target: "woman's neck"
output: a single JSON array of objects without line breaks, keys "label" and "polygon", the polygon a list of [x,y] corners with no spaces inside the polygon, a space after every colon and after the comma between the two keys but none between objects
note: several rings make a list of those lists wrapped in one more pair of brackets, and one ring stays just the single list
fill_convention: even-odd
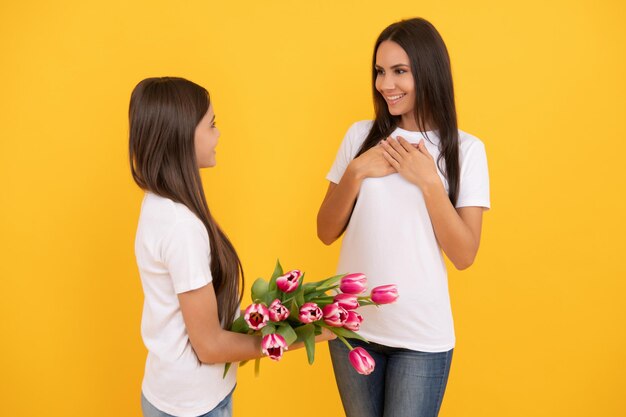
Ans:
[{"label": "woman's neck", "polygon": [[402,129],[409,131],[413,131],[417,132],[424,131],[432,131],[432,124],[427,121],[421,130],[418,125],[416,119],[414,115],[403,114],[398,125]]}]

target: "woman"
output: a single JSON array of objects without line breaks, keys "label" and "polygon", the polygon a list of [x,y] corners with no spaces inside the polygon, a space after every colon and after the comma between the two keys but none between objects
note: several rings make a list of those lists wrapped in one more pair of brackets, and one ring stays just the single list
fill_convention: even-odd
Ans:
[{"label": "woman", "polygon": [[[236,365],[223,377],[225,363],[263,357],[260,337],[227,331],[239,310],[243,286],[243,271],[234,247],[212,217],[203,190],[199,169],[216,166],[216,147],[220,133],[215,124],[215,113],[206,89],[183,78],[164,77],[143,79],[133,90],[130,103],[130,164],[134,180],[145,192],[136,236],[135,251],[145,297],[142,320],[142,336],[148,352],[142,387],[142,408],[144,416],[219,417],[232,415],[232,393],[236,380]],[[319,336],[317,340],[327,340],[332,337],[329,331]]]},{"label": "woman", "polygon": [[326,244],[331,244],[345,232],[337,272],[362,271],[373,286],[392,281],[398,283],[398,302],[383,309],[362,309],[364,318],[360,333],[373,343],[365,344],[353,339],[352,344],[364,347],[376,361],[376,371],[367,377],[358,375],[341,361],[346,349],[341,343],[330,342],[335,375],[346,414],[350,417],[387,416],[436,416],[440,408],[448,377],[455,340],[443,251],[457,269],[465,269],[472,264],[479,247],[483,211],[489,207],[489,183],[485,151],[480,140],[458,129],[449,57],[444,43],[436,29],[427,20],[415,18],[392,24],[381,33],[375,44],[372,69],[375,120],[357,122],[348,130],[327,179],[331,182],[318,214],[318,236]]}]

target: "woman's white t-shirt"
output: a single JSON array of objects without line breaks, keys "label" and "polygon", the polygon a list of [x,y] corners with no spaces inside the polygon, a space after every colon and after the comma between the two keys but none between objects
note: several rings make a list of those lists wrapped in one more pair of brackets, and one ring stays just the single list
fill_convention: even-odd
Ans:
[{"label": "woman's white t-shirt", "polygon": [[200,363],[191,345],[184,322],[177,294],[196,289],[209,284],[212,280],[210,269],[210,245],[207,231],[200,219],[184,205],[147,192],[142,203],[135,244],[135,253],[145,297],[141,328],[143,340],[148,351],[142,388],[142,392],[148,401],[161,411],[181,417],[202,415],[210,411],[228,395],[235,385],[237,366],[232,366],[227,376],[223,378],[224,364],[209,365]]},{"label": "woman's white t-shirt", "polygon": [[[369,306],[359,309],[364,319],[359,333],[370,341],[388,346],[428,352],[440,352],[452,349],[456,343],[448,289],[447,274],[442,253],[435,235],[422,193],[418,187],[396,173],[380,178],[366,178],[363,182],[343,239],[337,273],[360,272],[366,274],[370,288],[386,284],[397,284],[399,297],[395,303],[379,307]],[[484,145],[478,138],[459,130],[460,162],[460,187],[456,207],[476,206],[490,208],[488,168]],[[356,155],[372,126],[372,121],[361,121],[352,125],[345,136],[332,167],[326,178],[333,183],[339,183],[348,165]],[[426,132],[428,139],[421,133],[397,128],[390,136],[400,136],[412,143],[418,143],[423,137],[428,152],[437,160],[439,153],[437,132]],[[439,174],[447,191],[447,183],[441,172]]]}]

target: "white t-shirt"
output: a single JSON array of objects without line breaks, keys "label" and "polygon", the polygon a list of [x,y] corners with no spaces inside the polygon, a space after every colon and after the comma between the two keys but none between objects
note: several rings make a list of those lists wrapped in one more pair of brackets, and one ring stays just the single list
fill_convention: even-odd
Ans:
[{"label": "white t-shirt", "polygon": [[207,413],[229,394],[235,384],[237,366],[232,366],[227,376],[223,378],[224,364],[201,364],[191,346],[184,322],[177,294],[205,286],[212,281],[210,269],[210,245],[207,231],[200,219],[184,205],[151,193],[146,193],[142,205],[135,242],[135,252],[145,297],[141,329],[143,340],[148,350],[142,391],[147,400],[157,408],[166,413],[182,417],[191,417]]},{"label": "white t-shirt", "polygon": [[[440,352],[452,349],[456,343],[448,289],[447,274],[442,253],[435,235],[422,193],[418,187],[396,173],[380,178],[367,178],[363,180],[355,206],[344,235],[337,273],[361,272],[367,275],[369,288],[386,284],[398,284],[399,298],[395,303],[379,307],[369,306],[359,309],[364,319],[359,333],[370,341],[388,346],[428,352]],[[475,137],[459,130],[460,162],[460,188],[456,207],[473,206],[490,208],[487,161],[483,143]],[[373,121],[361,121],[352,125],[345,136],[332,167],[326,178],[333,183],[339,183],[348,165],[360,148],[371,128]],[[421,133],[397,128],[391,136],[401,136],[411,143],[417,143],[425,136]],[[436,161],[439,154],[437,132],[426,132],[431,142],[424,140],[427,149]],[[447,191],[447,183],[440,172],[440,176]]]}]

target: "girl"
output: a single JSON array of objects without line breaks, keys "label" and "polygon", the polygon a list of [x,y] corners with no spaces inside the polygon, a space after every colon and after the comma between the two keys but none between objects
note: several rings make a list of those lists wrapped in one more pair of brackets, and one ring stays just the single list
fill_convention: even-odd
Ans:
[{"label": "girl", "polygon": [[365,309],[361,334],[373,343],[365,344],[353,339],[352,344],[364,347],[377,362],[374,373],[366,377],[359,375],[340,359],[347,353],[342,343],[330,342],[331,357],[344,408],[348,417],[391,416],[437,416],[446,386],[455,340],[445,267],[442,250],[458,269],[465,269],[472,264],[479,247],[483,211],[490,206],[488,173],[484,147],[480,139],[458,130],[449,57],[444,43],[436,29],[427,21],[417,18],[393,23],[381,33],[375,44],[372,71],[375,120],[357,122],[348,130],[327,179],[331,182],[318,214],[318,236],[326,244],[331,244],[345,232],[337,271],[360,271],[366,274],[371,285],[380,285],[391,280],[397,283],[400,296],[397,302],[382,309]]},{"label": "girl", "polygon": [[[142,388],[142,409],[145,417],[162,416],[231,416],[232,410],[231,396],[235,385],[236,365],[223,378],[224,364],[262,357],[260,337],[227,331],[238,312],[244,284],[241,264],[234,247],[212,217],[204,195],[199,169],[216,166],[216,146],[220,133],[215,124],[215,115],[207,90],[183,78],[146,78],[136,86],[131,96],[129,113],[130,125],[129,149],[131,169],[134,180],[146,193],[142,204],[135,244],[135,251],[145,297],[142,320],[142,336],[148,352]],[[319,336],[317,341],[332,338],[328,332]]]}]

